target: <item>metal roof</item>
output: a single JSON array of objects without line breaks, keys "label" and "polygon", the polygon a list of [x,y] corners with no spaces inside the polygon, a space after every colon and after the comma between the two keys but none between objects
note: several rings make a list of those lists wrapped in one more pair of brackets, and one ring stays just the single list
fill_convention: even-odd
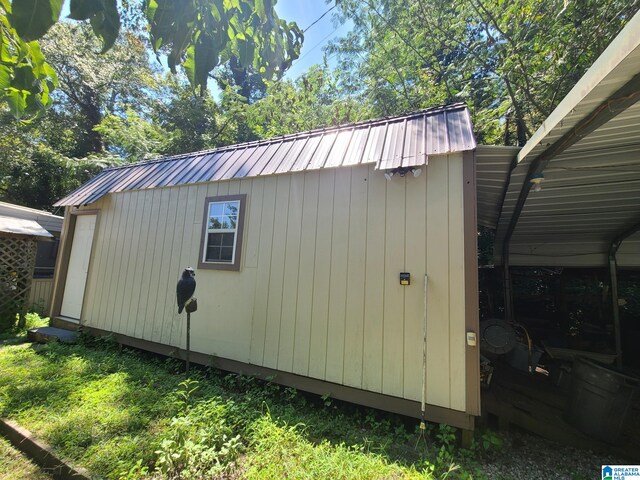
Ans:
[{"label": "metal roof", "polygon": [[50,232],[62,232],[63,217],[54,215],[48,212],[5,202],[0,202],[0,216],[36,221],[44,228]]},{"label": "metal roof", "polygon": [[[507,228],[513,217],[518,219],[510,242],[510,264],[518,265],[605,266],[611,241],[640,220],[640,103],[635,103],[551,158],[545,168],[541,191],[530,191],[518,218],[515,207],[532,162],[549,151],[555,142],[586,124],[604,109],[616,109],[617,103],[613,98],[621,88],[636,85],[640,68],[640,14],[636,14],[522,149],[519,154],[517,164],[510,177],[496,235],[495,255],[499,261]],[[624,241],[618,253],[619,265],[640,266],[640,235],[635,235]],[[640,100],[640,90],[633,94]]]},{"label": "metal roof", "polygon": [[224,180],[371,163],[376,163],[376,168],[382,170],[428,164],[428,156],[473,150],[476,146],[469,112],[464,103],[424,110],[406,115],[356,123],[204,151],[154,160],[105,170],[85,184],[56,203],[55,206],[86,205],[94,202],[108,193]]},{"label": "metal roof", "polygon": [[0,236],[35,237],[41,239],[48,239],[54,237],[49,232],[42,227],[39,223],[35,221],[2,216],[0,216]]},{"label": "metal roof", "polygon": [[476,174],[477,196],[477,221],[479,225],[493,228],[497,226],[507,185],[508,185],[511,168],[521,147],[505,146],[494,146],[478,145],[476,149]]}]

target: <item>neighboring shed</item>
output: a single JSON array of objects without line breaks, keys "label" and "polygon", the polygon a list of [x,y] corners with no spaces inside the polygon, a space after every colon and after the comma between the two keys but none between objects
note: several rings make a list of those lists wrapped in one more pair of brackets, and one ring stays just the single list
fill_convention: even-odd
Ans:
[{"label": "neighboring shed", "polygon": [[30,271],[31,278],[27,302],[25,306],[32,310],[44,313],[48,311],[53,281],[53,274],[63,222],[63,217],[44,211],[4,202],[0,202],[0,217],[10,218],[16,220],[22,220],[36,223],[49,234],[37,240],[35,263],[34,267]]},{"label": "neighboring shed", "polygon": [[[119,342],[182,357],[185,343],[185,318],[176,314],[175,283],[183,267],[195,266],[199,309],[192,319],[192,348],[198,361],[230,370],[275,377],[275,381],[313,392],[419,417],[423,393],[427,397],[426,418],[472,430],[474,416],[480,413],[479,354],[473,336],[478,328],[476,198],[474,160],[475,140],[468,110],[460,104],[403,116],[359,123],[108,169],[56,204],[65,207],[65,223],[50,315],[77,322],[97,332],[116,332]],[[400,285],[401,272],[411,273],[410,285]]]},{"label": "neighboring shed", "polygon": [[39,240],[52,238],[51,234],[44,229],[36,222],[32,220],[0,216],[0,329],[12,323],[15,314],[24,313],[28,303]]}]

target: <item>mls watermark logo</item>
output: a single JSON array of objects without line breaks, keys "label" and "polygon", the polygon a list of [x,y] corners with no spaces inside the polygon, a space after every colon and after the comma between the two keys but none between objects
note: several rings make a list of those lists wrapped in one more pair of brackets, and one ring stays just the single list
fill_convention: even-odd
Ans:
[{"label": "mls watermark logo", "polygon": [[608,466],[603,466],[602,469],[602,480],[612,480],[613,472],[613,471],[612,467]]},{"label": "mls watermark logo", "polygon": [[606,466],[602,465],[602,480],[640,480],[640,466],[636,465],[615,465],[611,466],[607,465]]}]

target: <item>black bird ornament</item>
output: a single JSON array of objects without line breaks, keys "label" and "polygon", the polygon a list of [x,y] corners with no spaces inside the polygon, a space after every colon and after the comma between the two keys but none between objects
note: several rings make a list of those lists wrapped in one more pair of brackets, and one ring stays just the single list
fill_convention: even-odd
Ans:
[{"label": "black bird ornament", "polygon": [[177,295],[178,313],[181,314],[186,304],[193,295],[196,287],[195,274],[193,268],[189,267],[184,269],[181,277],[177,284]]}]

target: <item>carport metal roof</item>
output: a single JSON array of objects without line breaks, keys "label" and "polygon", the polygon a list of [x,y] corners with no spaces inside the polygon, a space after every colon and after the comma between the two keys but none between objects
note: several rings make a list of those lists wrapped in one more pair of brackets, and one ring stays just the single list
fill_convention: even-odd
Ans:
[{"label": "carport metal roof", "polygon": [[[640,102],[640,14],[636,14],[521,150],[510,176],[498,222],[495,249],[496,262],[501,264],[504,241],[509,241],[509,261],[510,265],[606,266],[612,241],[640,222]],[[617,254],[619,266],[640,266],[640,233],[635,233],[623,242]],[[544,176],[541,191],[533,191],[530,179],[541,172]],[[482,184],[479,171],[478,184]]]},{"label": "carport metal roof", "polygon": [[10,237],[25,238],[34,237],[45,240],[51,239],[53,236],[37,222],[33,220],[28,220],[10,217],[0,216],[0,237]]}]

